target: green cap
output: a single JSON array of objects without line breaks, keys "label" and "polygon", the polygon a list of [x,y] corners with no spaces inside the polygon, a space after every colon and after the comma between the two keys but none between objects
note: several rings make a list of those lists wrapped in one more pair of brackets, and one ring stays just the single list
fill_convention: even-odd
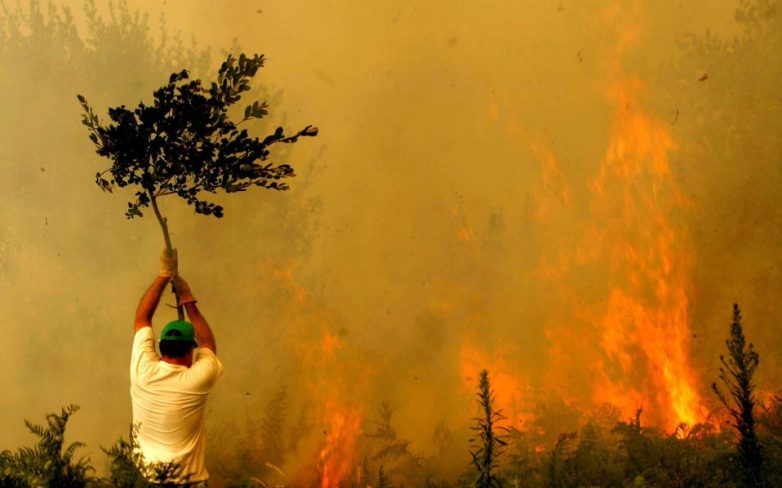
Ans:
[{"label": "green cap", "polygon": [[167,324],[163,329],[160,336],[160,340],[163,341],[192,342],[195,346],[194,330],[192,324],[183,320],[176,320]]}]

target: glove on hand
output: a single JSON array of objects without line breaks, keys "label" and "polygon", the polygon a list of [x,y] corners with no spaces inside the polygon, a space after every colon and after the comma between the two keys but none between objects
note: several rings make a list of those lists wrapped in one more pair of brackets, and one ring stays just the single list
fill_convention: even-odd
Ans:
[{"label": "glove on hand", "polygon": [[177,251],[178,250],[174,249],[169,252],[168,249],[164,248],[161,257],[161,269],[159,275],[165,277],[173,277],[177,275],[178,259],[177,255]]},{"label": "glove on hand", "polygon": [[176,275],[173,280],[174,284],[177,294],[179,303],[177,305],[182,306],[188,303],[196,303],[197,301],[193,295],[187,282],[180,276]]}]

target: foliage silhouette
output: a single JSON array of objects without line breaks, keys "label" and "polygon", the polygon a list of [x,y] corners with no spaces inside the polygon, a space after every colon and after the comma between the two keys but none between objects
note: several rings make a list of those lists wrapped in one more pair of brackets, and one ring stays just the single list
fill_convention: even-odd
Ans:
[{"label": "foliage silhouette", "polygon": [[378,488],[392,488],[392,483],[389,477],[385,473],[382,464],[378,470],[378,485],[377,483]]},{"label": "foliage silhouette", "polygon": [[578,437],[575,431],[570,433],[564,433],[560,434],[550,456],[548,464],[548,488],[557,488],[569,486],[573,483],[566,469],[567,462],[565,454],[568,444]]},{"label": "foliage silhouette", "polygon": [[100,478],[94,475],[95,470],[87,457],[74,461],[74,455],[77,450],[86,446],[81,442],[75,442],[65,445],[64,438],[67,424],[71,416],[80,408],[72,404],[62,408],[60,414],[46,414],[47,425],[41,425],[25,420],[26,427],[40,439],[34,447],[21,447],[15,452],[5,450],[0,453],[0,487],[92,488],[96,487],[143,488],[177,486],[172,480],[182,481],[181,471],[177,463],[146,463],[142,455],[135,449],[137,428],[132,425],[129,442],[121,438],[108,449],[102,448],[103,452],[111,458],[109,478]]},{"label": "foliage silhouette", "polygon": [[101,448],[104,453],[111,458],[111,472],[108,481],[111,486],[122,488],[137,488],[179,486],[174,480],[182,481],[182,469],[174,462],[158,463],[149,463],[145,461],[144,457],[137,448],[138,425],[130,425],[129,441],[121,438],[113,445],[108,448]]},{"label": "foliage silhouette", "polygon": [[76,450],[85,446],[80,442],[73,442],[66,447],[64,441],[65,429],[70,416],[80,408],[73,404],[61,409],[60,415],[52,413],[46,415],[47,425],[41,425],[25,420],[25,424],[30,432],[40,438],[34,447],[21,447],[15,453],[7,450],[0,453],[0,481],[3,486],[40,486],[64,488],[90,486],[98,481],[92,476],[94,470],[89,463],[89,459],[82,458],[77,461],[73,459]]},{"label": "foliage silhouette", "polygon": [[384,402],[380,405],[378,413],[380,420],[375,422],[375,431],[366,435],[367,437],[375,439],[379,442],[380,446],[379,450],[373,455],[373,459],[380,460],[397,459],[411,456],[409,449],[409,442],[398,438],[396,433],[391,425],[391,421],[393,414],[393,409],[388,403]]},{"label": "foliage silhouette", "polygon": [[384,475],[390,484],[395,479],[399,483],[401,479],[416,484],[420,485],[426,476],[422,458],[411,451],[409,441],[399,438],[395,430],[391,425],[394,409],[388,402],[382,402],[378,410],[378,420],[372,421],[375,427],[373,431],[364,435],[369,442],[368,449],[370,461],[381,463],[378,469],[382,468]]},{"label": "foliage silhouette", "polygon": [[[541,436],[534,431],[509,430],[505,441],[510,452],[505,471],[492,470],[492,475],[511,487],[548,488],[554,486],[655,487],[674,488],[697,487],[707,488],[745,486],[735,482],[735,470],[728,461],[734,452],[731,432],[721,432],[709,424],[694,425],[683,438],[674,434],[664,435],[641,424],[640,408],[632,419],[617,423],[613,430],[597,423],[585,425],[577,437],[575,433],[560,434],[552,444],[540,446]],[[0,453],[0,486],[17,487],[41,486],[150,488],[154,486],[173,486],[168,482],[177,475],[175,466],[160,465],[153,483],[141,474],[155,467],[147,464],[134,448],[134,428],[127,440],[121,438],[111,447],[102,451],[110,457],[110,474],[105,479],[91,476],[92,469],[87,460],[73,461],[73,453],[81,444],[75,443],[63,450],[62,435],[67,417],[76,409],[68,406],[61,415],[48,416],[50,427],[29,425],[46,438],[49,448],[24,448]],[[367,480],[399,486],[424,486],[430,488],[465,488],[476,486],[475,466],[471,465],[455,481],[439,478],[435,480],[428,466],[405,464],[396,467],[394,476],[389,475],[386,463],[369,467],[376,445],[358,443],[361,462],[354,467],[362,472],[360,478],[344,480],[345,487],[365,487]],[[771,445],[780,441],[781,400],[775,397],[759,417],[758,424],[763,426],[758,439]],[[241,467],[246,470],[230,479],[213,478],[216,485],[251,487],[280,485],[264,475],[251,474],[263,470],[264,458],[255,458],[259,465]],[[67,468],[46,480],[34,470],[43,465],[64,467],[64,459],[86,476],[69,476]],[[766,458],[770,478],[777,475],[773,472],[780,464],[779,451],[771,449]],[[209,457],[215,470],[233,455],[229,452],[219,457]],[[55,459],[56,445],[60,445],[61,461],[44,462],[43,459]],[[37,460],[20,462],[21,457]],[[523,452],[522,460],[513,458]],[[375,432],[385,432],[381,425]],[[365,436],[374,442],[376,438]]]},{"label": "foliage silhouette", "polygon": [[539,457],[536,452],[529,432],[525,432],[515,428],[508,428],[508,444],[509,448],[504,475],[506,482],[512,487],[516,487],[523,486],[531,480],[536,479],[540,477],[540,466],[538,466]]},{"label": "foliage silhouette", "polygon": [[250,416],[255,407],[245,404],[246,416],[243,426],[232,423],[225,423],[210,432],[210,445],[207,456],[213,463],[210,473],[223,482],[233,484],[249,483],[249,486],[255,486],[253,479],[268,482],[273,479],[285,480],[288,476],[281,468],[285,463],[287,454],[296,450],[290,441],[298,435],[296,431],[299,426],[290,429],[288,422],[291,400],[286,385],[281,385],[267,402],[260,419]]},{"label": "foliage silhouette", "polygon": [[649,461],[653,456],[653,448],[651,436],[647,435],[649,432],[641,424],[641,416],[643,412],[643,408],[639,407],[636,411],[632,419],[628,422],[619,422],[614,428],[612,432],[620,436],[620,445],[626,457],[625,470],[625,478],[634,479],[641,475],[649,463]]},{"label": "foliage silhouette", "polygon": [[[235,123],[229,117],[229,109],[242,98],[242,93],[250,89],[249,83],[264,63],[264,56],[256,54],[252,57],[241,54],[238,59],[229,55],[218,71],[217,78],[208,89],[198,79],[190,81],[187,69],[170,75],[168,84],[155,91],[153,105],[147,106],[142,102],[132,111],[123,106],[108,109],[112,124],[102,125],[85,98],[78,94],[78,99],[84,111],[82,122],[88,129],[90,138],[96,146],[98,154],[113,161],[111,168],[96,174],[96,183],[104,190],[111,191],[114,186],[135,186],[135,200],[128,203],[127,218],[143,217],[141,209],[151,205],[157,214],[157,199],[174,194],[195,207],[196,213],[222,218],[223,208],[200,198],[201,192],[215,193],[219,190],[229,193],[243,191],[252,186],[281,190],[289,188],[282,179],[295,176],[290,165],[267,162],[271,154],[271,146],[278,143],[296,143],[298,138],[317,135],[316,127],[308,126],[294,134],[286,136],[282,127],[261,139],[249,136],[246,129],[239,130],[239,125],[253,118],[262,118],[268,114],[268,103],[256,101],[246,107],[243,118]],[[112,179],[103,178],[109,172]]]},{"label": "foliage silhouette", "polygon": [[768,486],[782,486],[782,398],[775,395],[769,404],[763,406],[758,416],[759,433],[763,441],[764,457],[766,480]]},{"label": "foliage silhouette", "polygon": [[756,407],[754,375],[759,363],[759,357],[751,343],[747,345],[741,322],[741,313],[738,304],[734,304],[730,335],[726,343],[729,354],[727,359],[722,354],[720,358],[721,364],[719,376],[727,391],[727,396],[719,387],[715,381],[711,386],[728,412],[731,419],[730,424],[737,432],[738,467],[741,474],[743,486],[750,487],[760,487],[765,486],[763,478],[763,454],[756,430],[755,406]]},{"label": "foliage silhouette", "polygon": [[[123,105],[107,110],[112,123],[103,125],[83,95],[76,95],[83,110],[82,120],[99,155],[112,160],[112,166],[96,175],[96,182],[103,191],[113,192],[113,188],[130,186],[135,189],[135,199],[128,203],[127,218],[143,217],[142,209],[151,206],[162,230],[166,249],[171,253],[173,248],[167,222],[158,205],[158,199],[174,194],[194,207],[196,213],[222,218],[223,207],[203,198],[202,192],[213,194],[220,190],[229,193],[245,191],[252,186],[285,191],[288,187],[283,179],[294,176],[293,167],[269,162],[272,146],[281,143],[296,143],[300,137],[317,136],[317,128],[309,125],[292,135],[286,135],[282,126],[263,138],[250,137],[246,129],[239,129],[239,125],[252,119],[261,119],[269,113],[267,102],[254,101],[244,109],[243,118],[237,122],[231,120],[229,110],[242,99],[242,94],[250,89],[250,82],[264,64],[263,54],[249,57],[243,53],[237,58],[229,54],[218,71],[216,79],[207,89],[199,79],[191,80],[187,70],[172,73],[166,85],[154,91],[152,106],[141,103],[132,111]],[[181,306],[177,313],[183,318]]]},{"label": "foliage silhouette", "polygon": [[474,484],[477,488],[488,488],[501,487],[503,483],[501,478],[496,474],[498,466],[498,459],[507,443],[505,439],[508,435],[499,433],[507,430],[501,427],[496,424],[505,419],[500,410],[495,410],[494,404],[495,400],[494,392],[491,388],[487,370],[482,370],[480,374],[478,397],[477,402],[480,408],[481,416],[473,419],[474,424],[470,428],[477,433],[477,437],[470,438],[472,463],[477,472]]},{"label": "foliage silhouette", "polygon": [[263,417],[261,421],[261,432],[264,444],[265,461],[277,466],[281,466],[285,459],[286,449],[285,442],[286,426],[290,401],[287,389],[283,384],[278,390],[265,408]]}]

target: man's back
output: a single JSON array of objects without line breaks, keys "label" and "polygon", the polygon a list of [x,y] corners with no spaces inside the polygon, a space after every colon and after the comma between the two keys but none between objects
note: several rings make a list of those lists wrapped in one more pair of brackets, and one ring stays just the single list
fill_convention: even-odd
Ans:
[{"label": "man's back", "polygon": [[190,474],[190,481],[200,481],[209,478],[204,463],[204,414],[207,396],[223,368],[219,360],[209,349],[201,349],[190,368],[161,361],[155,350],[152,328],[146,327],[135,333],[130,369],[133,423],[139,425],[138,440],[140,450],[146,463],[175,461],[182,469],[182,473]]}]

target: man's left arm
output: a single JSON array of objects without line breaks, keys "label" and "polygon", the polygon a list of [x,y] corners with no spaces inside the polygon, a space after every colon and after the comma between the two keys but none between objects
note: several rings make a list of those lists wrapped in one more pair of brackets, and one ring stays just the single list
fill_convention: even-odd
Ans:
[{"label": "man's left arm", "polygon": [[140,300],[136,313],[134,323],[134,333],[145,327],[151,327],[152,318],[158,305],[163,291],[171,278],[163,276],[158,276]]},{"label": "man's left arm", "polygon": [[161,259],[161,271],[152,284],[142,297],[137,308],[134,323],[134,333],[145,327],[151,327],[152,318],[158,305],[163,292],[165,288],[172,276],[176,275],[177,265],[177,254],[175,249],[170,253],[164,249]]}]

